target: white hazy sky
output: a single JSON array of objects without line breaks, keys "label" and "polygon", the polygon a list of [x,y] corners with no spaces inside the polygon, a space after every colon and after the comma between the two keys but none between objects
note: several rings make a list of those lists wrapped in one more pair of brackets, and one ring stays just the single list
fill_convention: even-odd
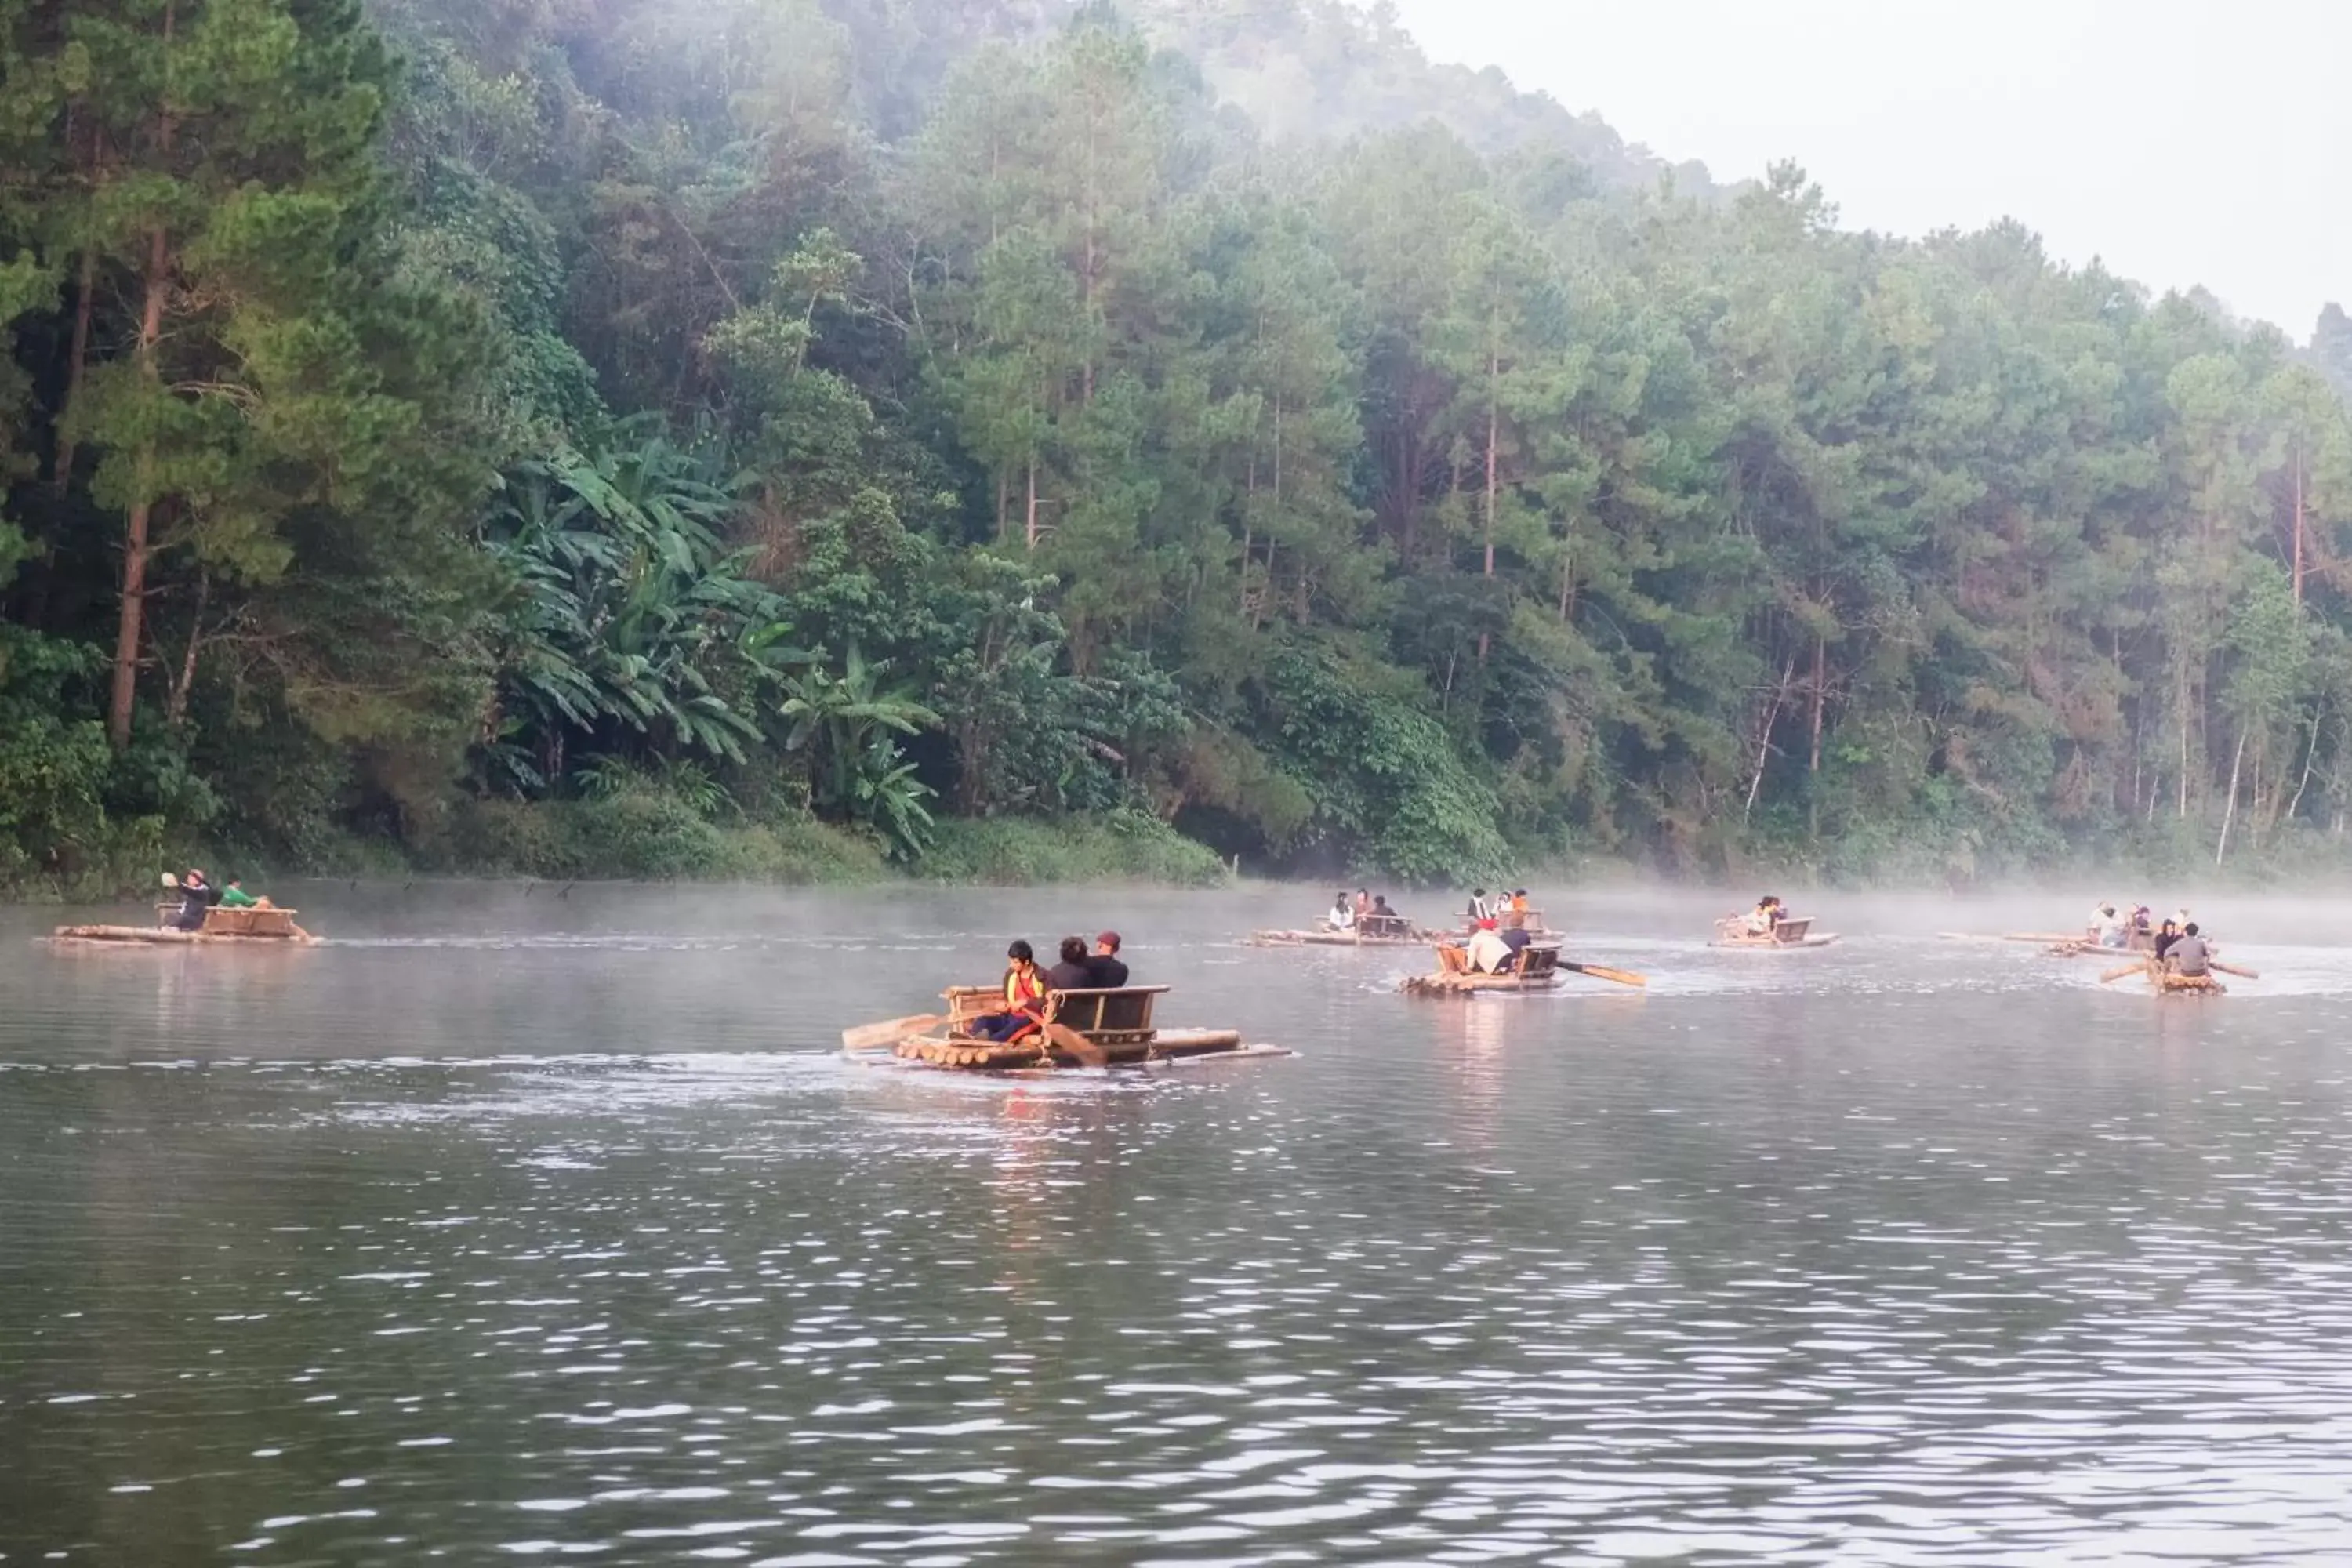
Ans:
[{"label": "white hazy sky", "polygon": [[1754,176],[1775,158],[1795,157],[1840,205],[1845,224],[1909,235],[2015,216],[2041,233],[2054,256],[2077,264],[2093,259],[2158,289],[2204,283],[2239,314],[2274,321],[2302,342],[2325,301],[2352,300],[2352,0],[1394,0],[1402,21],[1436,59],[1503,67],[1519,86],[1546,90],[1573,110],[1597,110],[1619,133],[1673,160],[1699,159],[1720,179]]}]

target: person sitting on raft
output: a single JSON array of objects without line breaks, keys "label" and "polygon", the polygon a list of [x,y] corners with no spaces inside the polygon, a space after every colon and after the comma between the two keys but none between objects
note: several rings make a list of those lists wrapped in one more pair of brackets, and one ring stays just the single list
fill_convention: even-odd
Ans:
[{"label": "person sitting on raft", "polygon": [[1122,944],[1121,937],[1117,931],[1104,931],[1097,935],[1095,952],[1087,961],[1094,990],[1119,990],[1128,987],[1130,972],[1129,967],[1118,956]]},{"label": "person sitting on raft", "polygon": [[2168,916],[2158,925],[2153,937],[2151,950],[2156,957],[2160,960],[2166,957],[2173,944],[2179,941],[2182,933],[2180,923],[2175,917]]},{"label": "person sitting on raft", "polygon": [[1757,907],[1745,917],[1745,928],[1748,935],[1768,937],[1772,935],[1783,914],[1783,904],[1777,895],[1765,895],[1760,899]]},{"label": "person sitting on raft", "polygon": [[2185,925],[2179,938],[2169,945],[2164,963],[2171,973],[2187,977],[2203,977],[2209,975],[2210,956],[2210,945],[2200,933],[2197,922],[2191,921]]},{"label": "person sitting on raft", "polygon": [[1087,947],[1083,938],[1069,936],[1061,941],[1058,950],[1058,962],[1045,973],[1044,984],[1050,994],[1097,989],[1095,974],[1088,962]]},{"label": "person sitting on raft", "polygon": [[189,932],[201,931],[210,909],[222,899],[221,892],[208,883],[203,869],[192,868],[177,884],[182,900],[181,910],[172,923],[173,929]]},{"label": "person sitting on raft", "polygon": [[1496,922],[1490,918],[1478,925],[1470,938],[1466,951],[1466,963],[1474,973],[1499,975],[1509,973],[1517,955],[1497,931]]},{"label": "person sitting on raft", "polygon": [[220,890],[219,906],[223,908],[270,910],[276,908],[269,897],[250,895],[242,887],[241,879],[232,876],[226,880]]},{"label": "person sitting on raft", "polygon": [[1367,934],[1381,936],[1402,935],[1410,929],[1406,919],[1389,906],[1385,894],[1374,897],[1370,910],[1360,924]]},{"label": "person sitting on raft", "polygon": [[1356,928],[1358,917],[1355,906],[1343,889],[1335,896],[1335,903],[1327,919],[1330,931],[1342,933],[1353,931]]},{"label": "person sitting on raft", "polygon": [[1034,950],[1028,941],[1016,939],[1007,947],[1008,966],[1003,984],[1003,1010],[971,1020],[966,1027],[971,1037],[1009,1044],[1017,1043],[1041,1032],[1051,1015],[1051,1003],[1047,986],[1035,963]]},{"label": "person sitting on raft", "polygon": [[2103,948],[2120,949],[2126,945],[2127,937],[2126,923],[2118,915],[2116,906],[2110,901],[2096,907],[2086,927],[2089,937]]}]

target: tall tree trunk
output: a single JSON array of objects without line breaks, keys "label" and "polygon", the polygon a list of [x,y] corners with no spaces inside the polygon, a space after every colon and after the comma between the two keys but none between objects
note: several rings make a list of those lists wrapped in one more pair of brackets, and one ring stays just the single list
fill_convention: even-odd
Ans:
[{"label": "tall tree trunk", "polygon": [[2325,711],[2324,704],[2315,710],[2305,763],[2296,788],[2284,814],[2284,820],[2291,822],[2295,818],[2312,776]]},{"label": "tall tree trunk", "polygon": [[1759,730],[1757,758],[1743,811],[1743,823],[1750,820],[1769,760],[1771,734],[1794,673],[1796,657],[1791,655],[1780,681],[1775,688]]},{"label": "tall tree trunk", "polygon": [[2218,868],[2224,859],[2239,793],[2240,777],[2246,744],[2246,732],[2242,729],[2234,756],[2224,817],[2220,833],[2215,863]]},{"label": "tall tree trunk", "polygon": [[2179,774],[2178,791],[2178,816],[2179,820],[2186,821],[2189,793],[2189,774],[2191,720],[2189,711],[2188,674],[2184,667],[2178,676],[2177,715],[2179,742]]},{"label": "tall tree trunk", "polygon": [[167,707],[167,723],[175,731],[181,729],[185,723],[202,638],[204,616],[207,606],[209,588],[209,574],[200,569],[193,616],[180,671],[170,690]]},{"label": "tall tree trunk", "polygon": [[1028,459],[1026,473],[1026,497],[1024,531],[1026,548],[1033,552],[1036,549],[1039,540],[1039,502],[1037,486],[1037,463],[1034,452]]},{"label": "tall tree trunk", "polygon": [[1824,722],[1825,697],[1825,640],[1817,636],[1813,653],[1811,689],[1811,752],[1809,771],[1816,775],[1821,770],[1822,748]]},{"label": "tall tree trunk", "polygon": [[78,451],[70,416],[85,377],[93,312],[97,259],[95,247],[84,247],[79,257],[76,310],[64,405],[69,416],[62,424],[51,481],[57,493],[62,497],[69,489]]},{"label": "tall tree trunk", "polygon": [[[1499,350],[1490,349],[1489,414],[1486,458],[1485,494],[1485,528],[1483,575],[1491,581],[1496,572],[1496,529],[1498,491],[1499,385]],[[1488,658],[1492,635],[1483,629],[1479,637],[1478,656],[1482,663]]]},{"label": "tall tree trunk", "polygon": [[[144,439],[137,464],[138,489],[127,520],[125,557],[108,723],[110,744],[119,752],[129,746],[134,708],[153,502],[150,494],[156,456],[152,437]],[[160,385],[159,349],[171,260],[168,231],[160,224],[151,231],[141,330],[136,354],[139,374],[152,390]],[[168,156],[174,140],[175,118],[167,90],[165,100],[159,107],[158,141],[161,151]],[[176,0],[166,0],[163,15],[163,37],[168,60],[175,32]]]},{"label": "tall tree trunk", "polygon": [[[152,438],[144,442],[137,466],[139,491],[129,511],[109,718],[109,739],[116,752],[128,747],[135,700],[153,502],[148,493],[156,459]],[[161,381],[157,360],[168,281],[170,249],[166,232],[159,226],[151,233],[141,334],[136,350],[140,374],[152,387]]]},{"label": "tall tree trunk", "polygon": [[1811,684],[1810,743],[1809,773],[1814,784],[1808,791],[1808,813],[1809,833],[1817,837],[1819,834],[1818,777],[1821,766],[1825,700],[1825,639],[1817,635],[1813,653]]},{"label": "tall tree trunk", "polygon": [[2294,601],[2299,611],[2304,599],[2305,508],[2305,478],[2301,442],[2297,441],[2294,456],[2294,497],[2292,580]]},{"label": "tall tree trunk", "polygon": [[1250,574],[1254,560],[1255,538],[1254,532],[1256,485],[1256,464],[1254,457],[1247,466],[1245,487],[1244,549],[1240,573],[1239,610],[1244,616],[1249,616],[1252,598]]}]

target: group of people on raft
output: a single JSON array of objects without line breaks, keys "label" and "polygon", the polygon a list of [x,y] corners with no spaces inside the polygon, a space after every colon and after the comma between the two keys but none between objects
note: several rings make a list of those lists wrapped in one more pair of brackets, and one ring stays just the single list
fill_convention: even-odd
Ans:
[{"label": "group of people on raft", "polygon": [[210,910],[215,906],[229,909],[275,909],[269,898],[247,893],[238,877],[231,876],[217,887],[211,883],[203,868],[192,868],[178,879],[164,879],[176,889],[182,900],[178,912],[167,922],[169,929],[190,932],[202,931]]},{"label": "group of people on raft", "polygon": [[[1336,932],[1357,932],[1375,936],[1409,936],[1412,929],[1410,920],[1391,907],[1385,895],[1374,895],[1360,888],[1351,896],[1343,889],[1337,892],[1327,920],[1328,928]],[[1528,889],[1491,895],[1485,888],[1475,889],[1466,912],[1467,929],[1474,933],[1482,924],[1523,926],[1530,910]]]},{"label": "group of people on raft", "polygon": [[970,1037],[1010,1044],[1018,1043],[1042,1032],[1054,1018],[1058,997],[1065,993],[1120,990],[1128,987],[1130,971],[1119,955],[1122,940],[1117,931],[1105,931],[1097,935],[1092,952],[1083,938],[1069,935],[1059,942],[1056,963],[1041,969],[1030,942],[1016,939],[1008,946],[1008,965],[1002,986],[1003,1009],[969,1021],[964,1027]]},{"label": "group of people on raft", "polygon": [[1467,910],[1469,931],[1465,958],[1471,973],[1500,975],[1518,973],[1532,938],[1526,928],[1530,910],[1527,889],[1490,897],[1485,889],[1475,889]]},{"label": "group of people on raft", "polygon": [[1369,936],[1402,936],[1411,934],[1411,921],[1390,906],[1385,895],[1375,896],[1360,888],[1351,898],[1344,889],[1336,893],[1334,904],[1327,918],[1328,928],[1336,932],[1358,932]]},{"label": "group of people on raft", "polygon": [[2212,954],[2210,942],[2185,908],[2157,923],[2147,904],[2135,905],[2128,914],[2119,913],[2116,904],[2103,901],[2094,911],[2085,930],[2088,939],[2103,949],[2147,952],[2170,973],[2192,977],[2208,975]]}]

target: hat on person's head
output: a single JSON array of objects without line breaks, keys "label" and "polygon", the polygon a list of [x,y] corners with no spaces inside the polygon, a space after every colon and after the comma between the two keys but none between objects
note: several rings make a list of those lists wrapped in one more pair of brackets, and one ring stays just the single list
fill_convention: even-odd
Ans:
[{"label": "hat on person's head", "polygon": [[1099,932],[1097,939],[1097,945],[1114,952],[1118,951],[1121,945],[1121,938],[1118,932],[1110,931]]}]

